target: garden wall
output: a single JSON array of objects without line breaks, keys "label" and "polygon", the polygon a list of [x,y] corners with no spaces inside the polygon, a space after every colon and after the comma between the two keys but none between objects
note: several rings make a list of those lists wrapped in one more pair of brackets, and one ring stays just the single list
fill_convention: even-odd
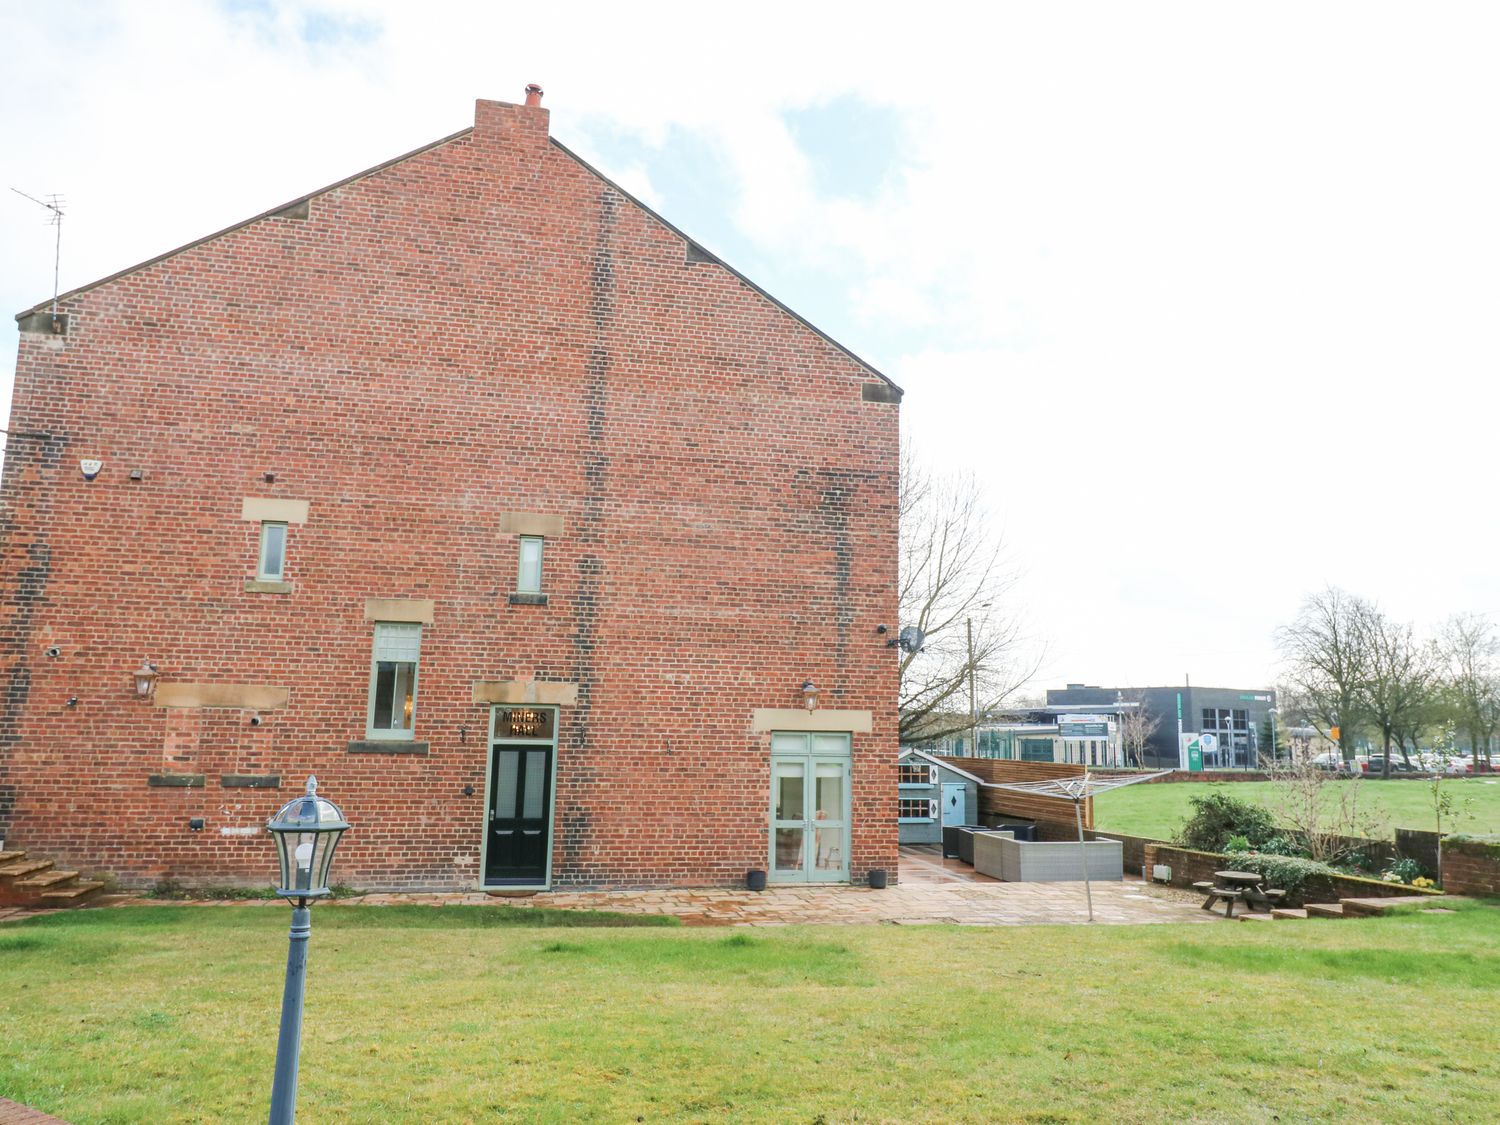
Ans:
[{"label": "garden wall", "polygon": [[[1393,897],[1425,893],[1408,885],[1344,876],[1315,876],[1309,878],[1298,896],[1287,895],[1287,905],[1299,905],[1305,902],[1334,902],[1341,898]],[[1233,868],[1235,857],[1221,854],[1203,852],[1157,844],[1148,844],[1145,849],[1145,863],[1150,866],[1164,863],[1172,869],[1171,886],[1190,887],[1194,882],[1214,880],[1214,872]]]},{"label": "garden wall", "polygon": [[1453,894],[1500,895],[1500,839],[1476,840],[1445,838],[1442,842],[1442,870],[1444,891]]},{"label": "garden wall", "polygon": [[1396,828],[1395,833],[1395,847],[1400,856],[1413,859],[1420,863],[1429,875],[1436,875],[1438,868],[1438,855],[1440,835],[1434,832],[1401,828]]},{"label": "garden wall", "polygon": [[[1147,845],[1162,842],[1149,837],[1132,836],[1112,831],[1085,829],[1084,838],[1091,841],[1101,839],[1117,841],[1122,844],[1124,871],[1132,874],[1138,872],[1145,863],[1145,849]],[[1038,820],[1036,824],[1036,840],[1044,842],[1078,841],[1077,825],[1073,821]]]}]

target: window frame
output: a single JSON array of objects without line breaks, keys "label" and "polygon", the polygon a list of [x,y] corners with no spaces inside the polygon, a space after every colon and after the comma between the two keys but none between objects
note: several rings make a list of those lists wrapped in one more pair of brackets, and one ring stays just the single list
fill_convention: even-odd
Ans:
[{"label": "window frame", "polygon": [[[286,581],[285,577],[289,542],[289,523],[285,521],[266,520],[260,522],[256,576],[256,581],[281,583]],[[266,569],[266,551],[269,531],[274,528],[279,528],[281,533],[279,569],[273,573]]]},{"label": "window frame", "polygon": [[[898,798],[898,823],[928,823],[937,820],[936,800],[927,798],[909,798],[905,796]],[[912,815],[916,805],[926,809],[926,815]]]},{"label": "window frame", "polygon": [[[538,535],[523,535],[519,537],[518,554],[518,562],[515,592],[519,594],[543,594],[543,582],[545,547],[545,537]],[[527,581],[526,552],[529,543],[536,544],[535,575],[534,585],[528,586]]]},{"label": "window frame", "polygon": [[[421,646],[424,626],[421,622],[375,621],[371,641],[370,670],[367,697],[366,728],[366,740],[403,741],[414,741],[420,681]],[[405,728],[377,728],[374,723],[379,676],[381,630],[393,627],[416,630],[416,659],[411,661],[389,661],[395,664],[411,663],[411,725]],[[393,697],[392,706],[394,712],[395,701]]]}]

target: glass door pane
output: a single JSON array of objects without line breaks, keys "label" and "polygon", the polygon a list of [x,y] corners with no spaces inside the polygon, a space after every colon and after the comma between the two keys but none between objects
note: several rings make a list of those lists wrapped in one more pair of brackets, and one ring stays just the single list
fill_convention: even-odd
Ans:
[{"label": "glass door pane", "polygon": [[772,875],[801,875],[805,870],[807,826],[807,796],[806,789],[807,769],[805,761],[772,761]]},{"label": "glass door pane", "polygon": [[814,801],[813,826],[809,864],[812,879],[834,881],[847,879],[849,838],[848,823],[848,763],[844,761],[815,760],[813,764],[814,780]]}]

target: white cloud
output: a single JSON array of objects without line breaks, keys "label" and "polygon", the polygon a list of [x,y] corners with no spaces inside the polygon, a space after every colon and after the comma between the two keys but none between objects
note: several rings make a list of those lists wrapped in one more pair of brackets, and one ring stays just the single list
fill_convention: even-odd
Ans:
[{"label": "white cloud", "polygon": [[[17,123],[7,144],[6,186],[67,193],[63,287],[104,275],[467,125],[474,96],[518,99],[525,81],[542,82],[559,139],[578,144],[583,121],[603,121],[657,146],[682,129],[722,156],[739,190],[723,205],[763,256],[834,279],[870,336],[899,341],[900,355],[869,356],[909,388],[904,424],[923,448],[981,473],[1025,567],[1039,631],[1053,635],[1051,666],[1060,677],[1265,680],[1271,627],[1323,581],[1342,582],[1414,618],[1500,608],[1495,522],[1486,514],[1500,349],[1491,325],[1500,295],[1500,157],[1489,140],[1500,79],[1489,57],[1500,17],[1490,4],[1333,3],[1242,8],[1196,3],[955,6],[913,16],[909,5],[760,5],[752,15],[695,5],[275,4],[234,14],[203,0],[161,6],[116,2],[26,6],[11,14],[0,85]],[[856,97],[900,115],[900,165],[869,199],[827,199],[782,114],[839,97]],[[11,195],[0,211],[1,292],[14,312],[50,287],[50,234],[33,206]],[[604,169],[654,206],[672,193],[647,161]],[[1058,534],[1059,512],[1094,521],[1088,536]]]}]

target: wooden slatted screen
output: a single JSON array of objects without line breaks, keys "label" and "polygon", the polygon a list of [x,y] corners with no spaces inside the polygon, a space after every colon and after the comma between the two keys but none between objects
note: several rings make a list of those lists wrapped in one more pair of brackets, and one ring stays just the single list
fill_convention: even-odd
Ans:
[{"label": "wooden slatted screen", "polygon": [[[1066,798],[1031,794],[1010,790],[981,787],[979,791],[979,810],[982,820],[994,815],[1009,815],[1038,820],[1063,821],[1070,825],[1074,823],[1073,802]],[[1031,782],[1083,776],[1084,766],[1074,764],[1031,762],[1016,760],[937,757],[942,761],[976,776],[987,782]],[[1085,828],[1093,828],[1093,801],[1090,797],[1083,803],[1082,814]]]}]

